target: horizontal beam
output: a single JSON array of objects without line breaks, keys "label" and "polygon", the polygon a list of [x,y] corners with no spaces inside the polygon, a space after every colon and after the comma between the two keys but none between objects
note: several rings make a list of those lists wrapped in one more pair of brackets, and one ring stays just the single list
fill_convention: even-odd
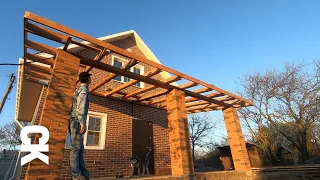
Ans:
[{"label": "horizontal beam", "polygon": [[192,107],[187,108],[187,111],[200,110],[208,108],[216,108],[221,107],[221,106],[214,104],[207,104],[209,105],[204,105],[200,106]]},{"label": "horizontal beam", "polygon": [[78,45],[82,47],[87,48],[94,51],[99,52],[102,50],[93,46],[89,45],[73,40],[71,36],[65,35],[54,31],[47,28],[36,25],[29,22],[27,22],[25,26],[25,31],[51,40],[56,42],[64,44],[71,43]]},{"label": "horizontal beam", "polygon": [[[124,89],[137,83],[139,81],[135,80],[130,80],[130,81],[123,84],[117,87],[111,91],[106,93],[105,96],[109,96],[122,90],[123,89]],[[146,77],[151,77],[161,72],[162,71],[158,69],[154,69],[146,73]]]},{"label": "horizontal beam", "polygon": [[29,53],[27,51],[26,56],[25,58],[34,62],[37,62],[45,64],[52,66],[53,66],[54,62],[54,59],[50,58],[46,58],[38,55]]},{"label": "horizontal beam", "polygon": [[25,76],[25,80],[30,82],[39,84],[44,85],[48,85],[49,84],[49,80],[47,80],[35,77],[29,76]]},{"label": "horizontal beam", "polygon": [[194,90],[193,91],[193,92],[198,93],[203,93],[207,92],[212,91],[212,89],[205,87],[206,88],[202,88]]},{"label": "horizontal beam", "polygon": [[[205,95],[203,95],[209,98],[212,98],[224,95],[224,94],[220,92],[216,92],[211,94]],[[200,99],[198,99],[194,97],[190,98],[186,98],[185,102],[186,100],[186,104],[187,102],[191,102],[199,100]]]},{"label": "horizontal beam", "polygon": [[29,40],[25,40],[25,46],[28,48],[38,51],[46,53],[51,55],[56,56],[57,52],[57,49],[54,48],[50,46],[40,43]]},{"label": "horizontal beam", "polygon": [[147,100],[161,96],[162,96],[168,93],[168,90],[163,90],[165,91],[161,91],[156,93],[143,96],[140,98],[139,97],[139,101],[143,101]]},{"label": "horizontal beam", "polygon": [[26,69],[40,72],[45,73],[51,75],[52,69],[50,68],[38,65],[29,63],[25,63],[27,64],[24,64]]},{"label": "horizontal beam", "polygon": [[91,66],[98,69],[107,71],[111,72],[115,74],[122,75],[126,77],[127,77],[150,84],[166,89],[170,90],[175,89],[179,90],[184,91],[185,95],[197,98],[200,100],[204,100],[215,104],[221,105],[225,107],[231,107],[230,105],[205,96],[200,95],[191,91],[185,90],[175,86],[156,80],[147,77],[142,75],[133,73],[126,70],[115,67],[108,64],[100,63],[102,62],[97,62],[93,60],[86,57],[82,57],[80,61],[83,64]]},{"label": "horizontal beam", "polygon": [[[95,85],[89,90],[90,93],[95,91],[95,90],[99,88],[117,76],[117,74],[115,73],[111,73],[100,82]],[[138,61],[134,60],[130,60],[127,64],[123,65],[122,65],[121,69],[125,69],[126,70],[130,69],[130,68],[138,63]]]},{"label": "horizontal beam", "polygon": [[179,88],[183,89],[187,89],[198,85],[197,83],[193,82],[189,82],[185,84],[179,86]]},{"label": "horizontal beam", "polygon": [[31,77],[40,79],[49,80],[51,79],[51,75],[46,73],[41,72],[30,69],[25,68],[24,73],[25,77]]}]

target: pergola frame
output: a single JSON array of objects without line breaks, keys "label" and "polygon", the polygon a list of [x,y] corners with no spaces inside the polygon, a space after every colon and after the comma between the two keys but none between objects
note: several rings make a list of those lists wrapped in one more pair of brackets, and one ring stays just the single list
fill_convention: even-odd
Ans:
[{"label": "pergola frame", "polygon": [[[153,95],[139,96],[139,94],[154,90],[156,88],[160,88],[165,89],[159,94],[164,95],[171,90],[175,89],[183,91],[186,95],[187,109],[187,113],[210,111],[214,109],[221,109],[231,107],[236,107],[249,106],[253,104],[252,102],[243,98],[192,77],[132,53],[108,43],[69,28],[26,11],[24,18],[24,59],[43,63],[52,66],[57,49],[53,47],[37,42],[28,39],[28,33],[29,33],[63,44],[63,50],[68,51],[69,44],[74,44],[91,51],[97,52],[99,54],[93,59],[73,54],[80,58],[80,63],[86,66],[85,72],[89,72],[91,69],[95,68],[112,73],[100,82],[96,84],[90,89],[90,93],[100,96],[114,98],[113,95],[118,93],[122,95],[122,100],[131,101],[151,106],[162,108],[166,108],[165,97],[162,100],[156,99],[160,95],[157,93]],[[26,65],[26,69],[25,74],[29,81],[39,83],[40,80],[50,80],[50,68],[45,68],[35,65]],[[104,93],[96,92],[97,89],[110,81],[118,75],[122,75],[131,78],[132,80],[109,92]],[[131,59],[127,64],[120,68],[117,68],[105,63],[100,62],[109,52],[113,52]],[[153,67],[152,72],[148,72],[143,75],[136,74],[126,70],[139,63],[144,63]],[[134,84],[139,81],[152,85],[141,89],[127,93],[121,93],[120,91]],[[167,72],[174,75],[165,81],[155,80],[151,77],[161,72]],[[28,53],[28,49],[32,49],[42,53],[51,54],[51,58],[40,57],[39,53],[35,54]],[[185,80],[190,81],[184,85],[176,86],[171,83],[179,80]],[[194,90],[187,90],[189,88],[199,86],[199,88]],[[75,39],[80,39],[86,42],[80,42]],[[200,105],[206,104],[205,107]],[[237,100],[232,102],[229,100]]]},{"label": "pergola frame", "polygon": [[[185,175],[194,173],[187,117],[187,113],[193,113],[217,110],[222,110],[227,128],[231,150],[236,170],[249,170],[251,167],[244,141],[236,108],[253,105],[250,101],[197,79],[130,52],[106,42],[87,35],[34,14],[26,12],[24,16],[24,73],[22,77],[27,81],[48,85],[46,98],[41,116],[40,124],[48,128],[50,132],[55,134],[49,139],[50,149],[49,157],[53,159],[53,163],[47,166],[40,166],[36,163],[30,163],[27,172],[27,179],[37,179],[50,175],[53,179],[60,177],[61,164],[71,109],[73,91],[76,86],[79,67],[83,67],[86,72],[96,69],[103,70],[107,75],[101,81],[93,84],[88,91],[93,95],[121,100],[167,110],[171,166],[172,175]],[[110,53],[116,53],[130,60],[120,68],[102,62],[103,58]],[[105,92],[98,89],[119,75],[127,77],[131,80]],[[33,34],[51,41],[61,43],[62,47],[58,48],[29,39],[29,33]],[[142,75],[127,71],[132,67],[140,63],[148,65],[152,68]],[[76,45],[87,51],[93,52],[97,55],[92,58],[71,51],[70,45]],[[138,82],[144,82],[147,86],[139,89],[133,88],[128,91],[124,91]],[[169,73],[171,77],[162,79],[154,78],[161,73]],[[178,86],[176,82],[181,80],[188,81],[184,84]],[[29,49],[36,51],[38,53],[30,53]]]}]

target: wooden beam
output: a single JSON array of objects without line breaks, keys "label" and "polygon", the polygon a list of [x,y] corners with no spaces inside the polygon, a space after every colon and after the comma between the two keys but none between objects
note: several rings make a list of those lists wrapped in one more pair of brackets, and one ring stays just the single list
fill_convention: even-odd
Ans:
[{"label": "wooden beam", "polygon": [[212,91],[212,89],[205,87],[206,88],[202,88],[194,90],[193,91],[193,92],[198,93],[203,93],[207,92]]},{"label": "wooden beam", "polygon": [[187,102],[186,107],[199,106],[199,105],[210,104],[206,101],[197,101],[199,102],[188,103]]},{"label": "wooden beam", "polygon": [[181,80],[181,77],[177,76],[173,76],[171,77],[167,79],[166,78],[166,83],[170,84],[171,83],[176,81]]},{"label": "wooden beam", "polygon": [[[62,25],[50,20],[48,20],[37,15],[33,14],[29,12],[26,12],[24,17],[31,20],[52,28],[65,33],[87,41],[97,45],[101,47],[105,48],[129,58],[138,60],[139,61],[160,69],[167,72],[178,76],[194,82],[202,85],[203,86],[210,88],[236,98],[248,103],[248,104],[253,105],[254,103],[248,100],[221,89],[192,77],[157,63],[142,57],[118,47],[104,41],[101,41],[95,38],[90,36]],[[191,94],[194,96],[200,96],[199,94],[189,91],[188,91],[186,95]],[[209,98],[204,97],[204,99],[210,100],[209,99]]]},{"label": "wooden beam", "polygon": [[72,38],[73,37],[69,36],[63,48],[64,52],[65,51],[69,48],[68,47],[70,44],[72,40]]},{"label": "wooden beam", "polygon": [[[117,76],[117,74],[116,73],[112,73],[109,75],[100,82],[95,85],[89,90],[90,93],[94,91],[102,86],[106,83],[108,82]],[[122,69],[126,70],[130,68],[138,63],[138,61],[131,59],[133,60],[130,60],[127,64],[123,65],[120,69]]]},{"label": "wooden beam", "polygon": [[51,79],[51,75],[46,73],[41,72],[30,69],[27,69],[27,67],[24,71],[25,76],[29,76],[32,77],[46,80],[50,80]]},{"label": "wooden beam", "polygon": [[221,97],[215,98],[216,100],[223,101],[228,101],[236,99],[233,97],[228,96],[226,97]]},{"label": "wooden beam", "polygon": [[139,101],[143,101],[158,97],[164,95],[168,93],[168,90],[163,90],[165,91],[161,91],[156,93],[143,96],[139,98]]},{"label": "wooden beam", "polygon": [[[224,95],[224,94],[220,92],[217,92],[213,93],[207,95],[203,95],[209,98],[212,98]],[[191,102],[199,100],[200,99],[196,98],[192,97],[194,98],[186,98],[185,102],[186,100],[186,104],[187,102]]]},{"label": "wooden beam", "polygon": [[[67,40],[68,42],[69,37],[73,37],[72,36],[68,36],[51,30],[47,28],[36,25],[29,22],[27,22],[27,24],[25,26],[25,31],[51,40],[59,43],[66,44]],[[94,51],[99,52],[102,50],[100,49],[90,45],[86,44],[70,39],[70,43],[72,43],[89,49]]]},{"label": "wooden beam", "polygon": [[28,48],[38,51],[46,53],[51,55],[56,56],[57,52],[57,49],[54,48],[50,46],[36,42],[30,40],[26,40],[25,42],[25,46]]},{"label": "wooden beam", "polygon": [[[159,87],[156,86],[154,85],[150,85],[142,89],[140,89],[136,91],[128,93],[124,98],[128,98],[132,96],[134,96],[138,94],[144,93],[145,92],[150,91]],[[173,76],[169,78],[164,81],[164,82],[169,84],[170,83],[174,82],[182,78],[178,77],[179,76]]]},{"label": "wooden beam", "polygon": [[[147,103],[150,104],[154,105],[154,104],[166,102],[166,98],[160,98],[162,99],[158,99],[151,101],[153,102]],[[164,108],[166,105],[163,105]]]},{"label": "wooden beam", "polygon": [[[139,81],[132,79],[134,80],[130,80],[130,81],[123,84],[117,87],[111,91],[106,93],[105,96],[109,96],[122,90],[123,89],[124,89],[137,83]],[[154,69],[146,73],[146,77],[151,77],[161,72],[162,71],[158,69]]]},{"label": "wooden beam", "polygon": [[[106,55],[106,54],[110,52],[109,50],[105,49],[104,49],[96,56],[95,56],[94,60],[98,61],[99,63]],[[85,72],[89,72],[93,67],[89,66],[87,68],[86,66]]]},{"label": "wooden beam", "polygon": [[[119,101],[129,102],[131,103],[132,101],[124,99],[120,97],[116,97],[112,96],[105,97],[103,93],[97,92],[93,92],[89,94],[93,95],[98,96],[110,99],[121,100]],[[134,103],[139,104],[145,106],[153,107],[158,109],[167,110],[164,108],[152,105],[147,104],[142,102],[136,102]]]},{"label": "wooden beam", "polygon": [[183,89],[187,89],[198,85],[197,83],[193,82],[189,82],[185,84],[179,86],[179,88]]},{"label": "wooden beam", "polygon": [[30,76],[25,76],[25,80],[26,80],[30,82],[44,85],[48,85],[49,84],[49,80],[39,78]]},{"label": "wooden beam", "polygon": [[171,90],[174,89],[180,90],[184,92],[186,96],[191,96],[200,100],[205,100],[211,103],[213,103],[227,107],[231,107],[230,105],[220,101],[218,101],[209,97],[198,94],[191,91],[182,89],[180,88],[166,83],[153,79],[147,77],[142,75],[133,73],[126,70],[115,67],[108,64],[100,63],[102,62],[97,62],[93,60],[86,57],[82,57],[81,59],[81,63],[87,65],[92,66],[98,69],[111,72],[118,75],[122,75],[126,77],[127,77],[150,84],[155,85],[162,88]]},{"label": "wooden beam", "polygon": [[37,62],[45,64],[52,66],[53,66],[54,60],[55,59],[50,58],[46,58],[35,54],[27,53],[26,52],[26,56],[25,58],[34,62]]},{"label": "wooden beam", "polygon": [[51,75],[52,69],[47,67],[42,66],[30,63],[25,63],[27,64],[24,64],[26,69],[34,71],[36,71],[44,73]]},{"label": "wooden beam", "polygon": [[207,108],[214,108],[221,107],[221,106],[214,104],[207,104],[209,105],[204,105],[200,106],[192,107],[187,108],[187,111],[200,110]]}]

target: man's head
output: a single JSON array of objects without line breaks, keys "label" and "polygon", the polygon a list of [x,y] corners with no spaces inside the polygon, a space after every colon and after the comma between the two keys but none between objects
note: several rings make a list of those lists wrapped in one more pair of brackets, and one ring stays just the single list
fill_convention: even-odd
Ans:
[{"label": "man's head", "polygon": [[81,72],[79,75],[79,81],[82,83],[90,84],[91,82],[91,74],[90,74],[86,72]]}]

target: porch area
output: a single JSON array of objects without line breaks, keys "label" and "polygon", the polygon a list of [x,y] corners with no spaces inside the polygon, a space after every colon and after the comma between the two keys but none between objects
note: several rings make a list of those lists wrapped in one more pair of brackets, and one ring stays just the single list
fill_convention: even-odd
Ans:
[{"label": "porch area", "polygon": [[[26,110],[37,106],[37,102],[26,98],[19,98],[31,93],[37,93],[34,87],[46,86],[47,90],[44,102],[43,112],[41,116],[40,125],[47,127],[50,133],[49,146],[49,166],[37,160],[28,164],[25,179],[32,179],[47,178],[54,179],[61,178],[63,154],[67,135],[67,130],[73,94],[78,82],[77,78],[79,70],[89,72],[96,69],[107,74],[102,80],[97,80],[94,75],[92,79],[93,85],[89,87],[90,95],[111,99],[115,99],[167,111],[170,149],[171,176],[146,177],[142,179],[212,179],[218,175],[224,178],[246,176],[252,175],[250,162],[243,137],[237,112],[237,108],[254,105],[252,102],[215,86],[174,70],[159,63],[137,55],[131,52],[62,25],[26,11],[24,18],[24,56],[22,61],[23,65],[19,72],[17,115],[17,120],[30,123],[31,115],[25,114]],[[192,160],[187,114],[211,111],[222,110],[228,134],[228,138],[235,168],[235,172],[194,173],[193,158]],[[109,53],[116,53],[131,60],[119,68],[100,61]],[[119,75],[130,78],[129,81],[111,89],[103,88],[113,79]],[[138,64],[146,64],[153,67],[142,75],[127,70]],[[95,54],[93,58],[84,54],[74,52],[69,49],[73,47],[80,47]],[[135,90],[129,88],[139,82],[146,83],[143,88]],[[52,42],[62,44],[60,48],[52,47]],[[166,78],[161,80],[154,77],[160,73]],[[46,41],[37,42],[40,38]],[[36,36],[35,40],[30,40]]]}]

